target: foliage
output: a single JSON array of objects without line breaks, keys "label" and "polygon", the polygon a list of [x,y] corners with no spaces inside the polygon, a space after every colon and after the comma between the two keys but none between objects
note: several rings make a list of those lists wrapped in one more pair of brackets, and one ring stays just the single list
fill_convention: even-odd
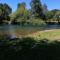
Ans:
[{"label": "foliage", "polygon": [[[51,10],[49,11],[46,4],[43,4],[43,6],[40,0],[32,0],[30,6],[31,4],[31,9],[28,10],[26,7],[26,6],[25,2],[19,3],[18,2],[17,10],[16,11],[12,13],[12,8],[11,10],[10,6],[5,3],[5,4],[0,3],[0,21],[1,23],[5,22],[3,23],[10,22],[13,24],[16,24],[21,25],[19,24],[23,25],[30,24],[35,25],[35,21],[34,23],[29,23],[35,20],[33,19],[35,19],[39,22],[38,23],[37,25],[40,25],[41,24],[40,21],[38,21],[38,20],[42,19],[43,21],[49,23],[47,24],[51,23],[55,23],[55,22],[60,24],[60,10],[56,9]],[[27,22],[27,20],[32,20],[29,22]],[[9,22],[9,20],[10,20],[10,21]],[[49,22],[47,22],[47,21],[48,21]],[[43,25],[44,25],[44,24],[43,23]]]},{"label": "foliage", "polygon": [[55,17],[58,22],[59,24],[60,22],[60,11],[57,11],[57,12],[54,17],[54,19]]},{"label": "foliage", "polygon": [[37,26],[46,26],[46,23],[41,19],[34,19],[30,20],[31,22],[30,21],[31,24],[31,25],[39,27]]},{"label": "foliage", "polygon": [[37,18],[44,18],[43,10],[42,5],[40,1],[41,0],[32,0],[31,3],[31,10],[32,8],[31,12],[32,10],[32,15],[36,17]]},{"label": "foliage", "polygon": [[16,13],[11,14],[12,23],[17,23],[21,22],[21,24],[23,20],[26,20],[30,18],[29,16],[30,14],[28,13],[30,13],[25,7],[25,3],[19,3],[16,11],[14,12]]},{"label": "foliage", "polygon": [[0,22],[3,22],[5,20],[10,20],[9,15],[12,11],[13,10],[9,7],[11,6],[8,6],[5,2],[5,4],[0,3]]},{"label": "foliage", "polygon": [[47,5],[45,4],[43,4],[43,12],[45,15],[48,11]]},{"label": "foliage", "polygon": [[[59,16],[60,16],[60,13],[59,14],[60,10],[57,9],[50,10],[50,11],[47,9],[47,5],[46,4],[42,5],[42,3],[40,2],[40,0],[32,0],[30,5],[31,5],[31,9],[28,10],[26,9],[26,4],[23,2],[23,3],[19,3],[17,9],[14,13],[12,13],[12,15],[11,15],[11,22],[12,22],[12,24],[22,24],[23,23],[23,25],[26,25],[27,24],[27,20],[31,20],[31,22],[35,19],[37,18],[37,21],[39,19],[39,20],[41,19],[48,23],[48,24],[52,24],[56,22],[57,23],[58,22],[59,23],[60,17]],[[38,21],[38,24],[37,25],[39,25],[39,23],[40,21]],[[35,22],[33,23],[34,26]],[[29,22],[28,23],[33,24]],[[47,21],[48,21],[48,22]],[[24,23],[23,22],[24,22]]]},{"label": "foliage", "polygon": [[47,19],[46,22],[48,21],[49,24],[55,24],[59,23],[60,17],[60,10],[56,9],[54,9],[45,13]]},{"label": "foliage", "polygon": [[54,17],[59,10],[55,9],[54,10],[48,11],[46,14],[47,18],[50,19],[54,18]]}]

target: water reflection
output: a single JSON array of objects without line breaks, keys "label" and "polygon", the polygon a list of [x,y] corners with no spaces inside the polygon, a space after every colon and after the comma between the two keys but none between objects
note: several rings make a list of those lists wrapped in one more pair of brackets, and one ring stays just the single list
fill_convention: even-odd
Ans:
[{"label": "water reflection", "polygon": [[15,31],[15,26],[9,25],[1,25],[0,28],[0,32],[5,35],[9,38],[12,38],[10,39],[15,38],[16,38]]},{"label": "water reflection", "polygon": [[[37,29],[37,30],[40,29],[38,30],[42,30],[44,29],[40,27],[36,27],[30,26],[31,27],[27,26],[24,26],[24,27],[17,25],[12,25],[8,24],[10,25],[0,25],[0,33],[4,34],[8,37],[12,39],[12,38],[16,38],[17,36],[16,35],[16,31],[22,31],[23,30],[28,31],[26,30],[32,31],[33,29],[33,31]],[[50,29],[58,29],[59,28],[60,30],[60,25],[48,25],[44,28],[47,29],[47,28]],[[42,25],[42,27],[43,27],[43,26]]]}]

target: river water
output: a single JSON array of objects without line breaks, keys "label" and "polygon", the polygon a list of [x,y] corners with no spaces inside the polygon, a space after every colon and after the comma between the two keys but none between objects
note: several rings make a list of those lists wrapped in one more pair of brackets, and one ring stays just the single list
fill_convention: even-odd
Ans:
[{"label": "river water", "polygon": [[[11,38],[15,38],[16,36],[15,31],[16,33],[16,29],[18,31],[19,30],[20,31],[25,30],[25,31],[37,29],[43,30],[41,27],[43,26],[39,27],[35,27],[29,26],[31,27],[27,26],[22,27],[24,26],[14,25],[0,25],[0,32],[4,34],[6,34]],[[43,28],[47,29],[45,28],[52,29],[60,29],[60,25],[48,25]]]}]

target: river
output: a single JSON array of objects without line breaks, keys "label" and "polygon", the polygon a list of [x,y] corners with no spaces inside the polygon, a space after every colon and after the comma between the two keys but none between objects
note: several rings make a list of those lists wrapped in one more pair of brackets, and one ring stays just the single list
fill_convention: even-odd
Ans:
[{"label": "river", "polygon": [[0,33],[8,35],[10,38],[15,38],[16,36],[17,31],[19,33],[23,32],[23,33],[27,31],[30,32],[39,30],[50,29],[60,29],[60,25],[48,25],[44,27],[40,26],[42,27],[37,27],[33,26],[35,27],[31,26],[25,26],[13,25],[0,25]]}]

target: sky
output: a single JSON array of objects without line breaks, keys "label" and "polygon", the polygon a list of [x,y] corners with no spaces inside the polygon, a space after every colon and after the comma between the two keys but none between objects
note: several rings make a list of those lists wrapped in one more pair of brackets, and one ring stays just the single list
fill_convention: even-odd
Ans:
[{"label": "sky", "polygon": [[[0,3],[6,3],[12,8],[13,12],[17,9],[17,5],[20,1],[21,4],[21,2],[25,2],[26,4],[26,8],[29,9],[30,7],[29,3],[30,3],[31,0],[0,0]],[[41,0],[42,4],[44,4],[44,2],[47,6],[49,10],[56,9],[60,9],[60,0]]]}]

